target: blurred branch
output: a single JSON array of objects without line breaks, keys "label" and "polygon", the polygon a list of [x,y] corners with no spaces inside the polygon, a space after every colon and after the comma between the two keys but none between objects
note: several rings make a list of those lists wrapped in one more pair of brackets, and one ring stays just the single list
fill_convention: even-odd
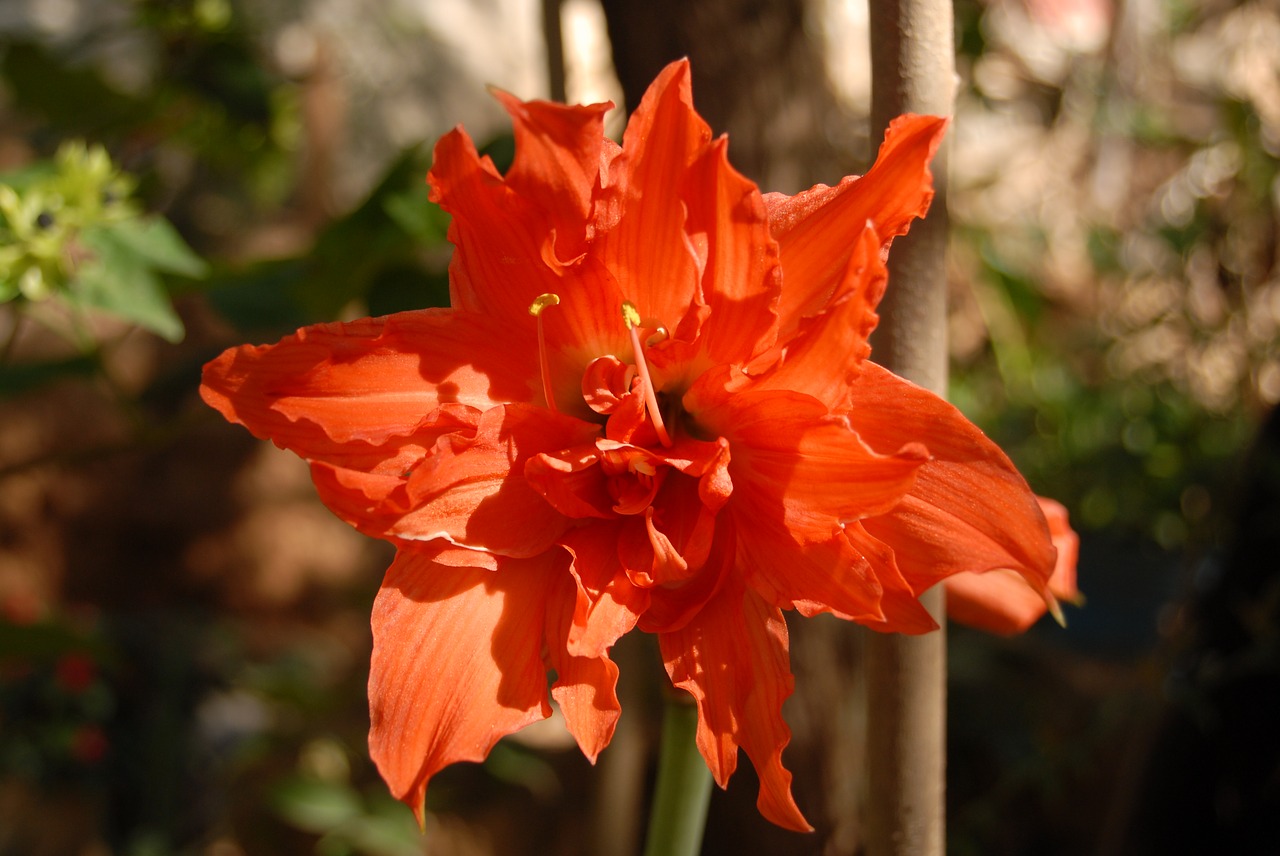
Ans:
[{"label": "blurred branch", "polygon": [[566,102],[566,76],[561,19],[561,0],[542,0],[541,6],[543,19],[543,29],[546,52],[549,97],[551,101]]}]

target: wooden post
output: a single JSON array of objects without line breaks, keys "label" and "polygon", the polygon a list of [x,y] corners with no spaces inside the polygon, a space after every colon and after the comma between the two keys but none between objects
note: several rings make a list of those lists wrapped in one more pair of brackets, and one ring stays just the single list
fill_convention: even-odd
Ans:
[{"label": "wooden post", "polygon": [[[868,763],[867,856],[942,856],[945,852],[945,736],[946,668],[944,596],[940,586],[921,599],[944,629],[922,636],[870,633],[866,648]],[[946,145],[932,163],[936,194],[927,217],[895,242],[890,255],[890,284],[880,310],[883,319],[873,343],[873,359],[900,375],[943,396],[947,385],[946,308]],[[906,112],[951,116],[956,83],[952,0],[871,0],[872,129],[882,132],[892,118]]]}]

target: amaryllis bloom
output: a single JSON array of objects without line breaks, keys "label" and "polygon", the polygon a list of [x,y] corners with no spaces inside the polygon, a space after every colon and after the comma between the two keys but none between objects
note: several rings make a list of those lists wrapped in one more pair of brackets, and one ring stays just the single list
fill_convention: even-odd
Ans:
[{"label": "amaryllis bloom", "polygon": [[929,160],[945,130],[941,119],[911,115],[895,121],[869,174],[791,196],[762,193],[728,164],[725,145],[693,110],[687,62],[666,67],[633,114],[620,147],[602,134],[607,104],[566,106],[496,94],[514,120],[517,155],[503,176],[459,128],[439,141],[429,179],[433,199],[452,215],[451,307],[305,328],[272,346],[232,348],[206,367],[202,395],[228,419],[308,460],[322,501],[351,525],[398,548],[374,606],[370,693],[372,755],[393,792],[421,815],[430,778],[451,762],[483,759],[498,739],[550,714],[548,686],[581,750],[593,761],[610,740],[620,711],[610,647],[631,629],[656,634],[668,674],[698,705],[697,745],[720,786],[725,785],[743,748],[760,774],[759,810],[781,826],[805,831],[781,757],[790,735],[780,709],[792,690],[784,609],[808,616],[826,612],[886,632],[925,633],[936,626],[917,595],[954,573],[1008,569],[1045,598],[1057,555],[1040,504],[1005,456],[949,404],[868,361],[888,246],[931,202]]}]

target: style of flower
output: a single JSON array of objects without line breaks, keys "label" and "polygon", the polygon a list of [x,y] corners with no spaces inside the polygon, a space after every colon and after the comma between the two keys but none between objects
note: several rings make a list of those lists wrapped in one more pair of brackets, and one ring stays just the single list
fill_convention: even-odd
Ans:
[{"label": "style of flower", "polygon": [[1009,569],[1045,599],[1056,548],[1036,498],[1002,452],[946,402],[868,361],[888,246],[931,202],[930,159],[945,129],[941,119],[911,115],[895,121],[869,174],[791,196],[761,193],[728,164],[725,139],[714,139],[692,106],[688,64],[679,61],[663,70],[633,114],[620,147],[602,134],[607,105],[565,106],[495,94],[514,119],[517,156],[504,177],[459,127],[439,141],[429,179],[433,199],[452,215],[451,307],[307,328],[271,346],[232,348],[206,367],[202,394],[226,418],[308,460],[322,501],[353,526],[398,547],[372,614],[371,753],[393,792],[421,816],[428,781],[450,762],[483,759],[498,739],[550,714],[547,684],[581,750],[593,761],[610,740],[620,711],[610,646],[633,628],[656,635],[670,680],[697,702],[697,746],[722,788],[744,749],[760,776],[759,810],[773,822],[798,831],[810,828],[793,800],[781,753],[791,737],[780,710],[793,688],[784,611],[828,613],[886,632],[923,633],[937,627],[917,595],[955,573]]}]

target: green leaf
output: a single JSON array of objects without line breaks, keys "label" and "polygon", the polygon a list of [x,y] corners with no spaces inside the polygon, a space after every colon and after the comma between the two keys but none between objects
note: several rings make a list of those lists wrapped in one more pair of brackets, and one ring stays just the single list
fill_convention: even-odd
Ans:
[{"label": "green leaf", "polygon": [[183,326],[172,306],[168,294],[159,278],[152,271],[153,261],[140,253],[132,241],[120,237],[118,227],[86,229],[81,236],[84,243],[93,253],[93,258],[84,264],[64,298],[74,305],[103,310],[134,322],[172,342],[180,341],[184,335]]},{"label": "green leaf", "polygon": [[116,241],[152,267],[161,271],[191,278],[201,278],[207,275],[207,265],[190,249],[172,226],[162,218],[154,217],[145,219],[121,221],[110,226],[109,230]]}]

